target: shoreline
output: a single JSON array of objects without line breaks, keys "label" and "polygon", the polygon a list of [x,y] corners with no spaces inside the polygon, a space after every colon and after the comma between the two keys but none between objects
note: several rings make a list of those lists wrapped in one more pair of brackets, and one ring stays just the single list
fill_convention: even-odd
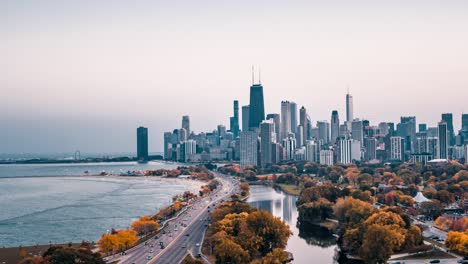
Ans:
[{"label": "shoreline", "polygon": [[[159,182],[164,182],[179,185],[184,187],[184,190],[189,190],[197,194],[203,185],[205,185],[208,183],[194,179],[171,178],[160,176],[131,176],[109,175],[102,176],[100,175],[74,175],[76,176],[65,175],[61,176],[57,175],[58,176],[44,176],[22,177],[0,177],[0,181],[2,178],[7,179],[12,179],[17,178],[21,179],[30,178],[60,178],[72,180],[106,181],[106,180],[110,181],[114,180],[127,181],[133,180],[137,181],[154,183]],[[13,245],[9,246],[7,245],[0,247],[0,249],[5,250],[11,249],[12,250],[17,250],[21,245],[24,249],[26,247],[30,248],[50,246],[48,243],[41,243],[39,244],[21,244]],[[63,240],[65,241],[54,241],[53,245],[54,244],[68,244],[70,240]],[[71,241],[73,244],[80,243],[81,240],[87,240],[85,239],[80,239],[76,240],[71,240]],[[153,215],[159,213],[155,210],[147,213],[149,215]],[[182,191],[176,194],[181,194],[184,192]],[[168,197],[169,200],[172,197]]]}]

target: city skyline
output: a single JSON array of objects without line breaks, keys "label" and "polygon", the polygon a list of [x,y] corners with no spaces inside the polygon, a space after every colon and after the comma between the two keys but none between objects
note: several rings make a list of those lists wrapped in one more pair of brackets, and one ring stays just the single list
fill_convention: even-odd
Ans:
[{"label": "city skyline", "polygon": [[5,1],[0,4],[0,37],[9,40],[0,46],[0,70],[5,73],[0,80],[2,95],[0,99],[0,153],[43,153],[72,152],[78,149],[84,152],[134,152],[134,129],[140,125],[149,128],[149,150],[163,151],[161,137],[170,128],[180,126],[180,116],[190,115],[193,132],[216,128],[219,123],[229,126],[233,100],[239,100],[239,107],[248,105],[251,65],[261,66],[265,113],[280,113],[280,101],[285,100],[294,101],[298,107],[305,106],[313,122],[328,119],[332,110],[338,110],[341,121],[346,118],[343,96],[349,87],[354,100],[354,116],[376,123],[380,121],[398,121],[401,116],[417,116],[418,122],[435,126],[440,120],[440,113],[453,113],[454,131],[460,130],[460,114],[468,111],[466,104],[468,96],[468,50],[468,39],[464,33],[468,25],[468,2],[452,0],[446,1],[379,2],[365,1],[352,2],[336,1],[336,5],[307,1],[255,3],[240,1],[223,5],[214,1],[169,3],[137,1],[134,6],[119,0],[110,5],[105,2],[82,1],[78,3]]}]

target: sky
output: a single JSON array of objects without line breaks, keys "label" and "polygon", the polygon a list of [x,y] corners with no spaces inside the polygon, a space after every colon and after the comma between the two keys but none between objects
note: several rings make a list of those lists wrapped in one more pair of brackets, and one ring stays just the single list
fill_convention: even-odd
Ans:
[{"label": "sky", "polygon": [[280,113],[280,100],[289,100],[306,107],[313,122],[330,119],[332,110],[338,110],[342,121],[345,117],[345,95],[348,88],[353,96],[355,116],[377,125],[380,121],[397,122],[400,116],[417,116],[417,122],[435,126],[443,112],[453,112],[455,130],[460,128],[461,112],[468,112],[468,0],[399,0],[261,1],[182,0],[160,1],[119,1],[7,0],[0,3],[0,153],[105,152],[136,152],[136,128],[141,125],[149,128],[149,152],[163,151],[163,132],[181,127],[181,115],[190,115],[192,129],[197,132],[214,130],[219,123],[229,126],[233,100],[239,100],[240,106],[248,104],[252,64],[261,69],[261,81],[264,87],[265,113]]}]

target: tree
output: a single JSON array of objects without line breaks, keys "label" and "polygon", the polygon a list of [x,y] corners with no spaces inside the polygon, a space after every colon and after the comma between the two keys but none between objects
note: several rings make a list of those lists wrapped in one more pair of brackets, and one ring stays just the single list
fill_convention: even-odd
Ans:
[{"label": "tree", "polygon": [[344,224],[345,226],[352,227],[364,220],[375,212],[375,209],[369,203],[350,197],[339,198],[333,208],[334,213],[340,223]]},{"label": "tree", "polygon": [[372,224],[367,230],[364,236],[363,243],[360,252],[360,256],[364,259],[366,263],[385,263],[390,257],[393,254],[394,250],[399,248],[404,242],[404,235],[395,230],[390,226],[385,226],[377,224]]},{"label": "tree", "polygon": [[114,251],[116,243],[116,238],[114,235],[110,234],[104,234],[97,243],[100,251],[106,254],[108,254]]},{"label": "tree", "polygon": [[447,247],[451,250],[452,250],[460,254],[465,256],[468,255],[468,230],[464,231],[466,232],[449,232],[447,236],[446,242],[445,242]]},{"label": "tree", "polygon": [[248,193],[249,193],[250,189],[250,188],[248,183],[241,183],[240,186],[239,186],[243,194],[244,193],[243,197],[244,196]]},{"label": "tree", "polygon": [[263,256],[270,252],[275,248],[285,248],[289,237],[290,237],[291,233],[288,226],[279,218],[275,217],[266,211],[264,210],[251,212],[247,218],[247,225],[251,228],[252,232],[258,236],[261,240],[261,244],[259,248],[259,251]]},{"label": "tree", "polygon": [[[159,224],[158,223],[147,216],[143,216],[138,220],[134,221],[131,225],[132,230],[136,231],[139,234],[145,234],[153,232],[158,230],[159,226]],[[173,204],[179,203],[181,202],[176,202]]]},{"label": "tree", "polygon": [[27,255],[26,249],[25,251],[20,245],[19,250],[19,254],[20,258],[24,259]]},{"label": "tree", "polygon": [[441,215],[443,208],[438,201],[432,200],[434,201],[422,202],[420,205],[420,206],[419,210],[420,214],[431,217],[434,219]]},{"label": "tree", "polygon": [[323,221],[328,218],[333,217],[333,210],[332,208],[333,204],[324,198],[320,198],[319,201],[303,204],[298,207],[299,214],[298,219],[301,224],[308,223],[315,223]]},{"label": "tree", "polygon": [[249,256],[248,252],[244,250],[241,246],[237,244],[233,241],[229,239],[221,239],[215,247],[216,264],[226,263],[239,264],[249,263]]},{"label": "tree", "polygon": [[282,264],[287,262],[288,258],[288,253],[281,249],[277,248],[278,249],[275,249],[271,252],[266,255],[263,259],[261,263],[264,264]]},{"label": "tree", "polygon": [[122,247],[126,247],[124,248],[127,249],[130,247],[134,246],[138,240],[138,238],[136,232],[132,230],[119,230],[116,235],[117,239],[117,243]]}]

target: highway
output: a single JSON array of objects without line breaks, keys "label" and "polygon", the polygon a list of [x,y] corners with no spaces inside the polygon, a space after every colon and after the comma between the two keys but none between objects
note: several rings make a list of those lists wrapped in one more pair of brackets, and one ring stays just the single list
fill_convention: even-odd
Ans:
[{"label": "highway", "polygon": [[[217,179],[220,183],[217,189],[208,196],[196,201],[187,211],[183,213],[176,219],[170,221],[162,231],[156,236],[151,237],[147,243],[139,245],[126,251],[127,255],[116,259],[110,259],[107,261],[114,261],[119,260],[118,263],[127,264],[163,263],[172,264],[180,263],[188,253],[195,257],[201,253],[201,246],[204,234],[209,222],[209,211],[214,207],[214,203],[218,203],[224,200],[228,200],[232,194],[240,193],[238,182],[225,176],[215,173]],[[165,247],[161,247],[161,242]]]}]

